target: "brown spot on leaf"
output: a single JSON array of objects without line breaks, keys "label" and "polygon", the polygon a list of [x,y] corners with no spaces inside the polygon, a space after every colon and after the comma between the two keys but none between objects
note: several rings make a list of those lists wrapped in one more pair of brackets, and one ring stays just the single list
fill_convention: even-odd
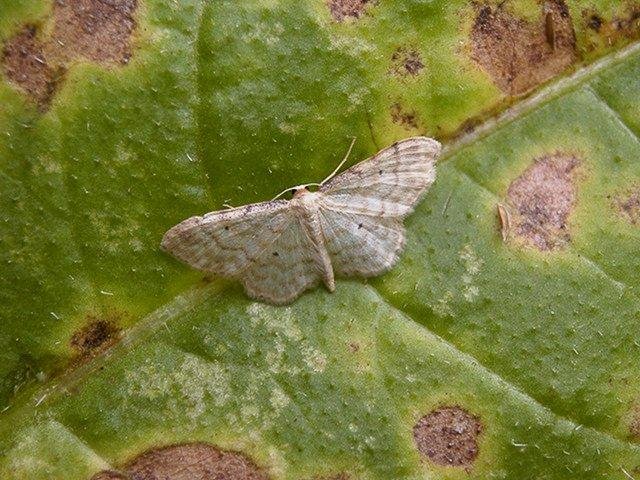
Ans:
[{"label": "brown spot on leaf", "polygon": [[413,435],[418,451],[434,463],[440,465],[462,467],[469,467],[474,462],[478,455],[478,437],[482,431],[482,425],[478,418],[459,406],[445,406],[431,412],[419,420],[413,428]]},{"label": "brown spot on leaf", "polygon": [[495,7],[488,5],[478,6],[476,18],[471,33],[472,58],[488,73],[499,88],[509,95],[518,95],[526,92],[561,72],[577,60],[575,35],[569,12],[563,0],[547,0],[543,5],[539,22],[532,23],[516,17],[506,10],[504,1]]},{"label": "brown spot on leaf", "polygon": [[587,27],[597,32],[599,32],[604,22],[602,18],[597,14],[596,13],[590,14],[587,13],[586,17],[588,17],[586,21]]},{"label": "brown spot on leaf", "polygon": [[268,480],[268,476],[252,461],[241,453],[221,450],[203,442],[171,446],[150,450],[133,459],[118,472],[104,471],[93,476],[91,480],[114,480],[118,479],[139,480]]},{"label": "brown spot on leaf", "polygon": [[420,54],[415,50],[403,47],[399,47],[392,55],[391,60],[392,64],[389,70],[389,73],[395,76],[401,77],[418,75],[424,67]]},{"label": "brown spot on leaf", "polygon": [[638,189],[630,193],[619,198],[615,201],[615,205],[627,221],[634,225],[640,224],[640,187]]},{"label": "brown spot on leaf", "polygon": [[457,132],[457,136],[469,134],[475,131],[478,126],[482,123],[480,118],[476,117],[472,117],[463,121],[458,128]]},{"label": "brown spot on leaf", "polygon": [[390,112],[393,123],[403,126],[406,130],[418,129],[417,115],[415,111],[408,111],[404,110],[402,106],[398,103],[394,103],[390,108]]},{"label": "brown spot on leaf", "polygon": [[54,28],[48,46],[54,56],[60,61],[67,61],[77,57],[83,57],[101,63],[113,63],[126,64],[131,57],[130,36],[135,26],[135,22],[133,16],[137,6],[137,0],[56,0],[54,7]]},{"label": "brown spot on leaf", "polygon": [[89,322],[72,336],[70,343],[81,359],[86,359],[94,356],[116,342],[119,338],[119,330],[114,321],[90,317]]},{"label": "brown spot on leaf", "polygon": [[[599,40],[605,48],[609,48],[619,42],[636,39],[640,36],[640,3],[628,1],[624,3],[619,13],[608,20],[604,19],[595,9],[586,9],[582,11],[583,22],[587,27],[598,35]],[[598,42],[587,44],[587,49],[596,49]]]},{"label": "brown spot on leaf", "polygon": [[614,29],[626,36],[631,38],[635,38],[640,30],[640,4],[628,2],[627,11],[623,14],[614,18],[611,23]]},{"label": "brown spot on leaf", "polygon": [[374,2],[371,0],[328,0],[327,3],[334,20],[338,22],[342,22],[348,18],[360,18],[364,13],[367,7]]},{"label": "brown spot on leaf", "polygon": [[129,476],[123,474],[115,471],[110,470],[108,471],[104,471],[100,472],[92,477],[91,480],[131,480]]},{"label": "brown spot on leaf", "polygon": [[636,440],[640,440],[640,407],[636,407],[632,413],[631,420],[629,424],[629,432],[632,439]]},{"label": "brown spot on leaf", "polygon": [[57,69],[49,65],[42,44],[37,38],[37,30],[35,26],[30,25],[8,40],[4,46],[2,60],[4,71],[8,79],[18,85],[32,97],[40,105],[46,105],[54,93],[58,80],[62,77],[63,69]]},{"label": "brown spot on leaf", "polygon": [[575,203],[574,171],[580,162],[575,156],[561,153],[557,153],[536,159],[532,165],[521,175],[510,184],[507,194],[507,200],[515,211],[511,219],[514,235],[518,236],[526,244],[542,251],[547,251],[563,247],[569,242],[570,238],[567,221]]},{"label": "brown spot on leaf", "polygon": [[79,57],[100,63],[115,64],[126,64],[131,56],[130,37],[135,26],[134,14],[137,7],[137,0],[56,0],[53,5],[51,33],[39,39],[36,26],[28,26],[6,42],[3,51],[2,62],[4,70],[8,78],[24,90],[37,103],[41,110],[46,110],[64,72],[70,62]]}]

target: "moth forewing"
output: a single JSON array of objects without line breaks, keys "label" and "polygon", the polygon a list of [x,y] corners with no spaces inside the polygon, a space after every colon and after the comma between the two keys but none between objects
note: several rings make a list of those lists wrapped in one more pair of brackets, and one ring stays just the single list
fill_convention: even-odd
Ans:
[{"label": "moth forewing", "polygon": [[244,270],[248,264],[265,245],[275,240],[294,218],[288,202],[280,200],[278,201],[258,203],[221,211],[211,212],[203,216],[192,217],[178,224],[165,233],[161,244],[162,248],[184,262],[195,268],[229,278],[233,278]]},{"label": "moth forewing", "polygon": [[394,144],[368,159],[355,165],[327,182],[320,190],[332,198],[326,202],[333,201],[341,205],[351,204],[358,207],[358,211],[368,210],[383,216],[405,216],[412,211],[422,195],[435,179],[435,161],[441,150],[441,145],[435,140],[425,137],[413,137]]}]

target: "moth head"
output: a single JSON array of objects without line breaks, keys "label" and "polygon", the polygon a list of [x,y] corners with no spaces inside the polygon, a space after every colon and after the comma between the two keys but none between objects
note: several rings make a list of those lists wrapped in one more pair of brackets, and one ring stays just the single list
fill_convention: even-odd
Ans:
[{"label": "moth head", "polygon": [[290,189],[291,192],[293,196],[293,198],[298,198],[310,192],[309,191],[307,187],[310,186],[305,184],[303,185],[299,185]]},{"label": "moth head", "polygon": [[292,196],[292,199],[300,198],[307,194],[311,193],[308,187],[311,186],[321,186],[321,184],[313,183],[309,183],[307,184],[299,185],[282,191],[275,197],[271,200],[273,201],[290,192]]}]

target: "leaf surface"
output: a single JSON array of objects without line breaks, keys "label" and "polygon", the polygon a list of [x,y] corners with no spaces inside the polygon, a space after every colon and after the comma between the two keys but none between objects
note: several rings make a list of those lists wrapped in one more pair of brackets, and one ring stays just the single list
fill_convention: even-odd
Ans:
[{"label": "leaf surface", "polygon": [[[11,77],[5,54],[0,94],[0,182],[1,214],[0,339],[0,478],[88,479],[104,470],[126,470],[147,451],[172,444],[206,442],[221,450],[239,452],[271,479],[504,478],[633,478],[640,470],[639,294],[640,186],[640,58],[634,37],[633,7],[610,2],[567,2],[568,13],[575,37],[574,60],[549,76],[564,75],[528,98],[509,94],[479,59],[473,38],[501,25],[548,56],[538,72],[561,60],[539,39],[564,38],[561,2],[541,5],[531,0],[473,7],[466,2],[363,2],[363,11],[338,9],[340,2],[180,2],[136,3],[131,58],[124,63],[95,61],[85,44],[71,60],[50,54],[42,60],[65,70],[48,104],[39,103]],[[420,132],[445,141],[436,182],[407,224],[408,242],[399,266],[372,282],[340,281],[333,296],[319,288],[288,307],[272,307],[247,300],[237,285],[204,278],[157,250],[163,232],[182,219],[214,209],[268,199],[289,185],[317,181],[333,169],[356,135],[352,164],[393,141]],[[0,2],[0,35],[6,47],[24,25],[35,25],[37,42],[55,38],[55,11],[47,2]],[[459,423],[439,428],[428,427],[451,413]]]}]

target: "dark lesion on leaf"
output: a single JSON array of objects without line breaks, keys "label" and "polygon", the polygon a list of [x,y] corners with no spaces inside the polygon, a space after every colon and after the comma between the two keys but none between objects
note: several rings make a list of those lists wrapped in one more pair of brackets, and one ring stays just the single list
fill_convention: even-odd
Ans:
[{"label": "dark lesion on leaf", "polygon": [[37,27],[33,25],[28,25],[5,43],[2,53],[2,62],[5,75],[13,83],[20,86],[40,107],[48,104],[64,74],[64,68],[52,66],[48,59],[43,43],[37,37]]},{"label": "dark lesion on leaf", "polygon": [[560,73],[578,59],[576,40],[571,17],[564,0],[548,0],[542,3],[539,21],[530,22],[516,16],[508,11],[506,2],[502,2],[496,6],[485,4],[475,4],[476,16],[471,32],[471,52],[473,60],[485,71],[489,74],[495,84],[508,95],[520,95]]},{"label": "dark lesion on leaf", "polygon": [[630,412],[630,416],[628,425],[629,429],[629,435],[630,439],[637,442],[640,441],[640,404],[635,404],[632,408]]},{"label": "dark lesion on leaf", "polygon": [[390,74],[397,77],[413,77],[419,75],[424,68],[424,64],[420,54],[416,49],[405,47],[398,47],[391,56],[391,65],[389,69]]},{"label": "dark lesion on leaf", "polygon": [[620,42],[624,42],[640,38],[640,2],[634,1],[621,2],[620,11],[609,18],[605,18],[602,14],[593,8],[589,8],[582,10],[581,14],[583,23],[592,35],[585,45],[587,50],[592,50],[597,48],[598,44],[603,45],[608,48]]},{"label": "dark lesion on leaf", "polygon": [[507,193],[507,212],[509,216],[509,235],[518,239],[527,246],[543,251],[555,250],[565,247],[571,239],[568,222],[576,202],[576,192],[577,168],[581,163],[577,156],[567,153],[557,152],[536,159],[523,173],[510,184]]},{"label": "dark lesion on leaf", "polygon": [[87,360],[93,357],[118,341],[120,337],[120,328],[117,326],[116,317],[106,319],[90,315],[87,319],[87,322],[81,329],[74,333],[70,341],[70,345],[77,354],[76,359]]},{"label": "dark lesion on leaf", "polygon": [[57,0],[54,9],[54,30],[52,34],[54,40],[61,48],[64,43],[64,48],[57,49],[59,56],[71,58],[81,56],[100,63],[110,63],[127,64],[131,56],[130,37],[136,24],[134,19],[134,15],[137,7],[137,0]]},{"label": "dark lesion on leaf", "polygon": [[462,122],[457,131],[456,136],[459,136],[473,133],[476,129],[482,123],[482,119],[478,117],[471,117]]},{"label": "dark lesion on leaf", "polygon": [[614,201],[614,208],[627,222],[633,225],[640,225],[640,186],[636,186],[623,194],[617,196]]},{"label": "dark lesion on leaf", "polygon": [[391,105],[390,109],[390,113],[392,122],[403,127],[407,130],[417,130],[419,127],[418,120],[418,116],[416,112],[412,110],[406,110],[400,103],[396,102]]},{"label": "dark lesion on leaf", "polygon": [[637,38],[640,33],[640,5],[636,2],[627,2],[627,10],[622,15],[614,17],[611,23],[613,28],[622,35],[623,35],[629,38]]},{"label": "dark lesion on leaf", "polygon": [[219,480],[223,479],[244,480],[269,480],[269,476],[248,457],[240,452],[222,450],[212,445],[198,442],[161,447],[149,450],[136,457],[118,470],[105,470],[94,475],[90,480],[119,480],[123,479],[132,480]]},{"label": "dark lesion on leaf", "polygon": [[370,6],[376,4],[375,0],[327,0],[327,4],[333,19],[337,22],[343,22],[348,19],[357,19],[364,15],[366,11]]},{"label": "dark lesion on leaf", "polygon": [[592,13],[588,11],[583,11],[583,16],[585,19],[585,23],[588,28],[596,32],[600,32],[604,22],[603,18],[597,13]]},{"label": "dark lesion on leaf", "polygon": [[479,418],[460,406],[455,405],[451,406],[443,406],[420,418],[413,428],[413,438],[419,453],[428,460],[438,465],[468,468],[472,466],[479,453],[478,439],[483,430],[483,426]]},{"label": "dark lesion on leaf", "polygon": [[129,62],[132,54],[130,37],[136,25],[134,15],[137,8],[137,0],[55,0],[51,16],[52,28],[45,28],[34,25],[26,25],[17,34],[5,41],[2,53],[2,67],[7,78],[26,92],[37,104],[41,111],[46,111],[70,63],[79,57],[102,64],[123,65]]}]

